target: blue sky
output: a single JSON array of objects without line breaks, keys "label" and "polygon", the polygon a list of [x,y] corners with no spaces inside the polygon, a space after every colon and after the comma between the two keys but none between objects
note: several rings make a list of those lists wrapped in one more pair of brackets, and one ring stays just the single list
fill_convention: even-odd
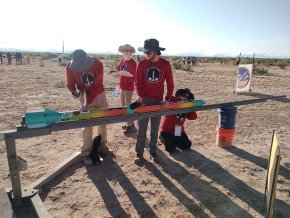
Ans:
[{"label": "blue sky", "polygon": [[290,0],[199,0],[81,0],[10,0],[1,2],[1,20],[0,48],[13,48],[25,50],[62,50],[62,42],[65,41],[65,50],[73,50],[81,48],[89,52],[117,52],[118,46],[127,43],[137,48],[143,46],[144,39],[155,38],[159,40],[161,46],[166,48],[165,54],[177,54],[192,53],[210,56],[218,54],[237,56],[240,52],[244,54],[269,55],[275,57],[290,57],[290,30],[289,26],[290,16]]}]

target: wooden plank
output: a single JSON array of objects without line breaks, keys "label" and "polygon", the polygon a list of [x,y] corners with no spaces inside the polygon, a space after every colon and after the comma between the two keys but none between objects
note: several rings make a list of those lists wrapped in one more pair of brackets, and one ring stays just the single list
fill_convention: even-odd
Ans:
[{"label": "wooden plank", "polygon": [[8,218],[13,217],[13,218],[16,217],[12,207],[12,205],[5,189],[3,188],[1,188],[0,191],[0,217],[10,217]]},{"label": "wooden plank", "polygon": [[44,185],[50,182],[51,181],[60,174],[60,173],[73,164],[80,161],[81,153],[82,152],[77,152],[71,155],[71,156],[61,163],[50,172],[36,181],[30,185],[29,186],[28,188],[33,189],[39,189]]},{"label": "wooden plank", "polygon": [[38,194],[34,195],[31,199],[31,202],[33,206],[35,212],[39,218],[47,218],[51,217],[47,211],[43,203]]}]

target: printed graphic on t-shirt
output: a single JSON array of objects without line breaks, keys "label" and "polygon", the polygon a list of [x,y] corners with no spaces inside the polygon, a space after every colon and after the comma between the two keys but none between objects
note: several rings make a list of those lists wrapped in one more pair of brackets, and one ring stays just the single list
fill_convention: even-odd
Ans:
[{"label": "printed graphic on t-shirt", "polygon": [[147,72],[147,76],[146,74],[148,82],[153,83],[155,83],[159,82],[159,81],[161,77],[161,73],[159,69],[154,67],[152,67],[148,69]]},{"label": "printed graphic on t-shirt", "polygon": [[89,72],[82,72],[80,75],[81,82],[82,82],[85,87],[89,87],[93,84],[94,80],[94,78],[95,78],[93,73]]},{"label": "printed graphic on t-shirt", "polygon": [[121,65],[120,69],[122,70],[120,71],[127,71],[127,66],[128,65],[125,64]]}]

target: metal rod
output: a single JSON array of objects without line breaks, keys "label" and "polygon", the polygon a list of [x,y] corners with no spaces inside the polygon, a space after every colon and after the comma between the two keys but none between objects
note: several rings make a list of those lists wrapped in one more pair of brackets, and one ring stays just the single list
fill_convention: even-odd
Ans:
[{"label": "metal rod", "polygon": [[20,172],[17,161],[17,156],[15,139],[13,135],[14,134],[6,134],[4,138],[5,138],[6,147],[8,162],[9,169],[12,186],[13,199],[16,206],[17,205],[21,205],[22,194],[21,190],[20,173]]}]

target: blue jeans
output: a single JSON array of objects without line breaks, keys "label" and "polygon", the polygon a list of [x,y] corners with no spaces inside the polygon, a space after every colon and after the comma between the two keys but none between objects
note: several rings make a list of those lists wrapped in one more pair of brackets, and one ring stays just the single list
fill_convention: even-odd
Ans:
[{"label": "blue jeans", "polygon": [[[144,152],[145,145],[146,141],[146,136],[148,125],[149,119],[150,119],[151,129],[150,133],[149,148],[150,153],[156,153],[157,151],[157,146],[158,134],[161,118],[162,117],[150,117],[150,118],[146,118],[138,121],[138,125],[137,140],[135,150],[137,154],[143,154]],[[152,105],[161,103],[161,100],[156,100],[145,98],[142,99],[142,104],[150,104]]]}]

